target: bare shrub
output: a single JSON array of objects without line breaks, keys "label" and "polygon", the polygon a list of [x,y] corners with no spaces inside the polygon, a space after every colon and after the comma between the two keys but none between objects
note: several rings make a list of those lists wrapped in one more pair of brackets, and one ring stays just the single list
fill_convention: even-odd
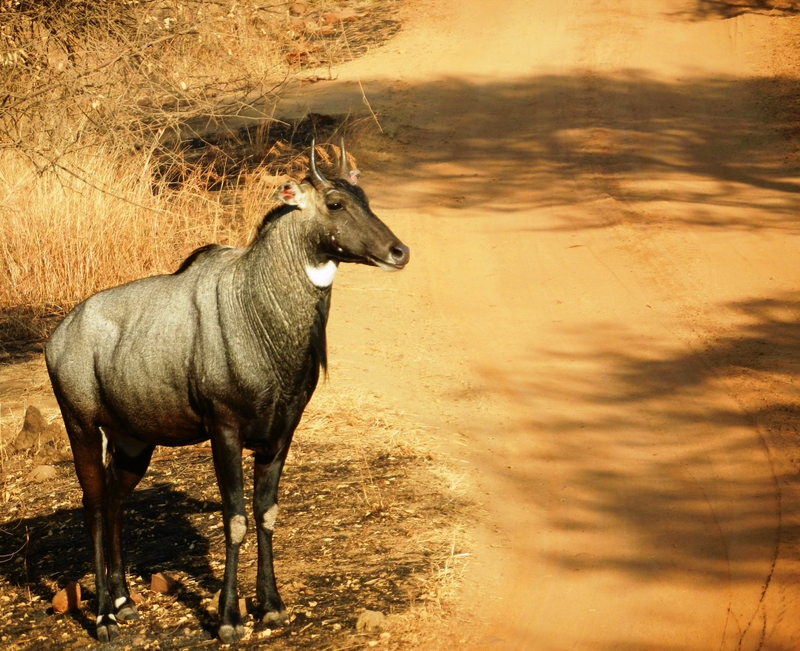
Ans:
[{"label": "bare shrub", "polygon": [[0,0],[0,147],[22,148],[40,169],[57,163],[63,154],[99,143],[126,150],[148,148],[163,153],[174,151],[179,143],[205,135],[224,119],[236,116],[254,122],[271,117],[266,107],[292,73],[306,66],[317,66],[349,59],[396,32],[400,24],[391,18],[393,0],[348,1],[345,9],[337,10],[335,3],[321,0],[310,3],[302,16],[291,15],[288,3],[253,0]]},{"label": "bare shrub", "polygon": [[3,90],[0,131],[4,147],[22,148],[40,169],[59,161],[62,155],[99,142],[126,150],[158,147],[174,139],[194,116],[212,121],[216,116],[235,114],[250,105],[286,75],[276,32],[282,23],[263,18],[272,10],[254,2],[219,2],[152,0],[4,0],[0,10],[0,86]]}]

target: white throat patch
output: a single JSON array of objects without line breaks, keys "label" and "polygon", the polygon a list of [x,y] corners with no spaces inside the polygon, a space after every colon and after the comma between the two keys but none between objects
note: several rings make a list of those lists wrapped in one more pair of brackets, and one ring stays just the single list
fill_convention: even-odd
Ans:
[{"label": "white throat patch", "polygon": [[326,288],[331,285],[338,269],[337,264],[330,259],[326,264],[316,267],[308,265],[304,268],[308,277],[315,286],[319,288]]}]

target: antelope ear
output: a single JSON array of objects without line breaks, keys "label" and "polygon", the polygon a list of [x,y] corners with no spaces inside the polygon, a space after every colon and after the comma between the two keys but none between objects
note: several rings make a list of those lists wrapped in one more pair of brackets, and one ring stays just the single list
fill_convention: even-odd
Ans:
[{"label": "antelope ear", "polygon": [[289,181],[282,186],[279,193],[281,201],[286,204],[297,206],[302,209],[305,208],[307,202],[307,198],[306,194],[299,185],[294,181]]},{"label": "antelope ear", "polygon": [[361,174],[360,170],[356,169],[349,171],[349,180],[352,185],[357,185],[359,179]]}]

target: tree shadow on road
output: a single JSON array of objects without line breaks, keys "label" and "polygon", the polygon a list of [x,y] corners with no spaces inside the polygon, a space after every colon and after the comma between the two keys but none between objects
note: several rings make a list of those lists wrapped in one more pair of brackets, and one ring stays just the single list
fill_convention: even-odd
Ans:
[{"label": "tree shadow on road", "polygon": [[[796,486],[800,470],[800,294],[733,303],[723,308],[735,315],[740,326],[693,348],[662,348],[617,326],[599,324],[590,332],[565,332],[565,350],[540,353],[537,373],[523,363],[515,371],[484,369],[490,385],[531,408],[530,419],[522,425],[541,443],[540,463],[559,467],[564,479],[562,506],[548,514],[554,529],[588,537],[611,529],[628,533],[631,545],[619,550],[598,549],[583,559],[553,554],[548,560],[563,567],[592,571],[613,570],[632,574],[647,582],[669,577],[695,584],[769,582],[777,563],[800,563],[800,507]],[[537,414],[536,403],[551,400],[567,406],[564,413]]]},{"label": "tree shadow on road", "polygon": [[[543,75],[513,81],[446,79],[404,86],[379,81],[363,84],[387,136],[375,147],[391,154],[363,164],[367,186],[371,167],[392,174],[392,187],[374,198],[376,205],[423,207],[435,216],[439,208],[460,210],[464,217],[474,213],[503,215],[536,208],[550,216],[530,225],[532,229],[582,229],[608,226],[608,219],[578,217],[569,207],[609,198],[617,203],[617,215],[643,224],[666,222],[716,228],[797,230],[800,205],[800,170],[791,144],[800,132],[800,80],[764,78],[694,78],[672,83],[630,71],[618,74]],[[362,101],[359,87],[339,83],[313,96],[313,108],[324,111],[326,105]],[[762,210],[757,220],[749,211]]]},{"label": "tree shadow on road", "polygon": [[[541,560],[565,572],[620,573],[641,583],[678,586],[697,592],[718,587],[730,593],[728,636],[741,642],[781,625],[785,602],[794,603],[800,551],[800,294],[796,294],[737,302],[721,307],[738,326],[689,346],[677,341],[662,347],[618,324],[602,324],[577,332],[565,331],[563,350],[538,351],[513,369],[484,368],[487,385],[515,401],[530,416],[516,427],[533,442],[524,463],[540,468],[534,489],[529,472],[511,475],[520,494],[503,497],[535,503],[560,547],[551,543]],[[557,478],[548,489],[541,488],[542,477]],[[498,475],[514,472],[498,465]]]},{"label": "tree shadow on road", "polygon": [[[682,225],[705,228],[797,232],[800,227],[800,158],[792,149],[800,131],[800,79],[766,79],[694,78],[671,83],[632,71],[616,74],[539,75],[510,81],[447,78],[413,84],[380,81],[364,82],[364,89],[385,130],[374,148],[380,152],[362,160],[366,188],[372,171],[390,175],[392,180],[372,199],[377,207],[418,208],[434,216],[453,209],[463,216],[491,214],[498,219],[532,209],[537,210],[526,227],[532,231],[606,228],[621,221],[645,225]],[[0,313],[0,354],[36,351],[53,321],[41,322],[23,306],[12,306]],[[330,105],[363,106],[361,89],[356,83],[315,87],[311,109],[324,114]]]},{"label": "tree shadow on road", "polygon": [[773,16],[779,16],[794,15],[800,13],[800,4],[794,0],[697,0],[696,5],[692,10],[680,13],[679,16],[694,20],[728,19],[747,14],[755,14]]}]

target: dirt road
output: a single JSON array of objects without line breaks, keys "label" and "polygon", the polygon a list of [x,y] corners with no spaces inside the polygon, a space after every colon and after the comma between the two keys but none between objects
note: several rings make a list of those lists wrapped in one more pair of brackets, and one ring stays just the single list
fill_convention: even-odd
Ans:
[{"label": "dirt road", "polygon": [[800,649],[800,441],[800,243],[796,53],[789,48],[800,24],[786,3],[643,0],[412,1],[406,9],[404,30],[386,47],[339,70],[339,81],[316,85],[287,104],[324,111],[362,107],[360,81],[387,134],[385,151],[363,160],[364,182],[378,212],[412,247],[412,264],[398,278],[343,268],[331,328],[333,380],[373,388],[432,425],[432,432],[474,481],[477,520],[463,606],[469,623],[439,645],[478,649]]}]

